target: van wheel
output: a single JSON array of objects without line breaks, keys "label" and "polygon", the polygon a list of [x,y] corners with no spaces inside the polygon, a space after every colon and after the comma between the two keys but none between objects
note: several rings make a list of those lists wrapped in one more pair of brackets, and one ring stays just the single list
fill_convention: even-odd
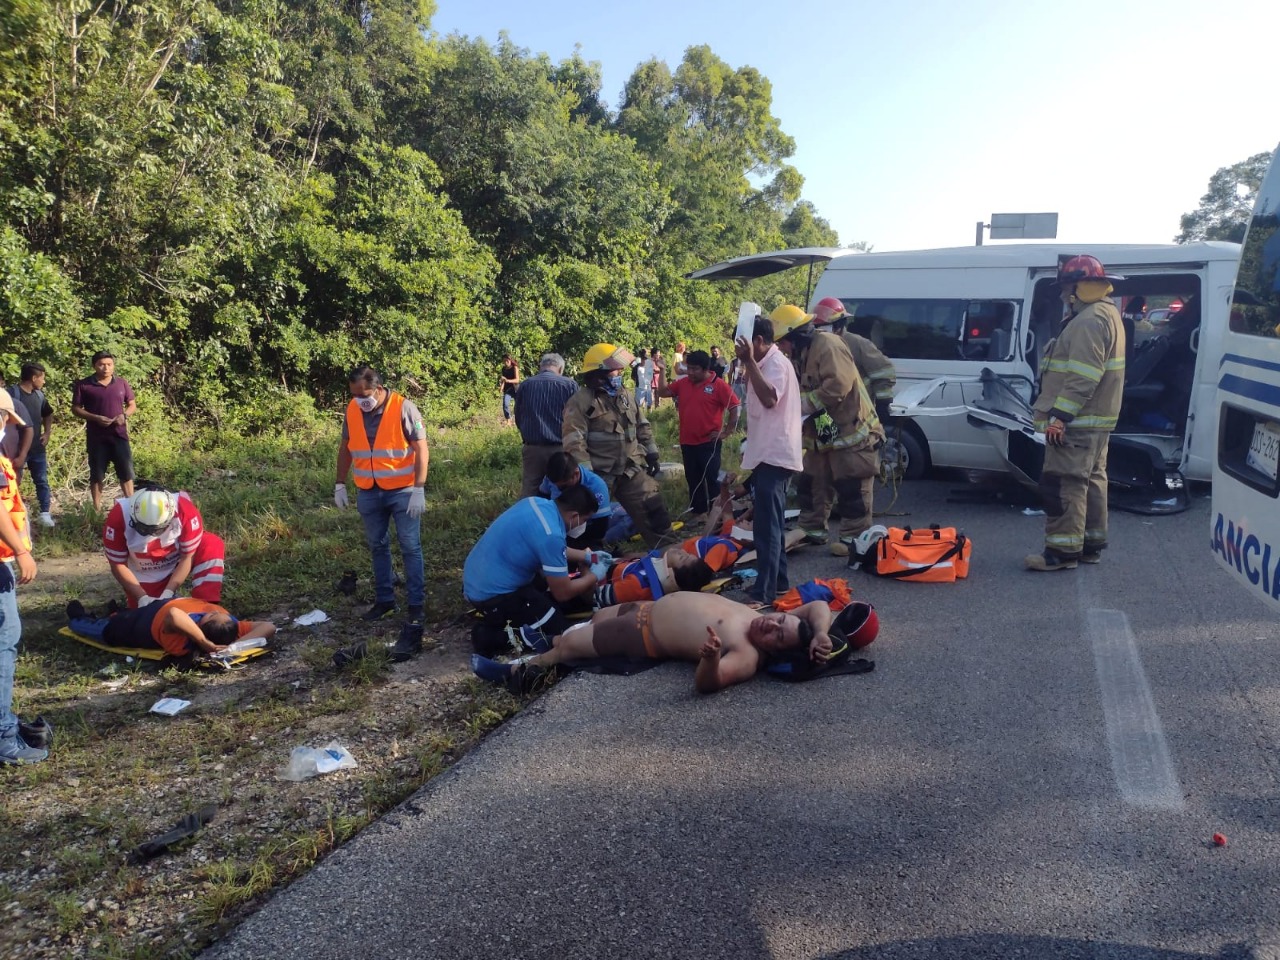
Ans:
[{"label": "van wheel", "polygon": [[922,479],[928,471],[930,464],[926,445],[911,428],[897,423],[887,424],[887,440],[880,450],[882,469],[885,479],[914,480]]}]

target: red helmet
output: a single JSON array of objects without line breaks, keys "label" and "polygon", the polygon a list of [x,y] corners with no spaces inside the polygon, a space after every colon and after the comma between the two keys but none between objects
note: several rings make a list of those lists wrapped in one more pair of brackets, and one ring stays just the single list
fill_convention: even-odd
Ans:
[{"label": "red helmet", "polygon": [[1100,261],[1096,257],[1089,255],[1075,255],[1060,263],[1058,270],[1058,283],[1063,284],[1070,284],[1085,280],[1119,280],[1124,278],[1119,276],[1108,275]]},{"label": "red helmet", "polygon": [[847,312],[842,301],[835,297],[826,297],[819,301],[813,309],[813,323],[817,326],[822,326],[832,324],[846,317]]},{"label": "red helmet", "polygon": [[877,613],[871,604],[863,601],[855,601],[848,604],[834,619],[833,626],[843,631],[852,650],[858,650],[871,644],[877,637],[880,625]]}]

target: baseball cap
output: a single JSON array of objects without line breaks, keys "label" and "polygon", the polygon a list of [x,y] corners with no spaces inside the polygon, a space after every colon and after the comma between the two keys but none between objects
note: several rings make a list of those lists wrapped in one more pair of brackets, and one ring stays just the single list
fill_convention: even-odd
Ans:
[{"label": "baseball cap", "polygon": [[7,389],[0,389],[0,414],[7,414],[8,418],[13,420],[22,426],[28,426],[27,421],[17,412],[12,398]]}]

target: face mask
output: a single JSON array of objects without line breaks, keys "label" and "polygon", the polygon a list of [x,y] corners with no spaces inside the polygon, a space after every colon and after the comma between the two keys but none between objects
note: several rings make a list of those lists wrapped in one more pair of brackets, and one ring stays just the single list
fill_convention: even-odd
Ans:
[{"label": "face mask", "polygon": [[372,412],[378,408],[378,401],[376,393],[367,397],[355,398],[357,405],[362,411],[367,413]]},{"label": "face mask", "polygon": [[573,539],[580,538],[585,532],[588,525],[584,522],[567,530],[567,537]]},{"label": "face mask", "polygon": [[611,396],[616,396],[622,385],[622,375],[619,373],[610,376],[607,382],[606,392]]}]

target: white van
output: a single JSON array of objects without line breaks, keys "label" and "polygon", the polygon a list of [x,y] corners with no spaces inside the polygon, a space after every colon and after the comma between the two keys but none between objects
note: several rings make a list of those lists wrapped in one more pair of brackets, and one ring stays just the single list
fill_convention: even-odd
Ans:
[{"label": "white van", "polygon": [[1260,189],[1244,246],[1237,286],[1241,293],[1223,337],[1224,349],[1215,370],[1216,382],[1217,445],[1214,465],[1210,541],[1215,557],[1242,586],[1280,612],[1280,162],[1278,149]]},{"label": "white van", "polygon": [[[838,297],[853,317],[850,329],[872,339],[893,362],[899,375],[895,407],[907,415],[898,424],[906,477],[917,477],[930,466],[1009,472],[1036,478],[1044,449],[1029,428],[1029,413],[1042,349],[1055,334],[1063,312],[1055,279],[1059,260],[1082,252],[1094,255],[1113,273],[1123,275],[1113,296],[1125,314],[1129,337],[1124,405],[1112,445],[1112,478],[1141,485],[1152,480],[1137,475],[1160,466],[1194,480],[1210,480],[1216,443],[1216,409],[1213,404],[1241,247],[1232,243],[1206,242],[1181,245],[1022,244],[863,254],[836,248],[807,248],[737,258],[690,274],[690,279],[748,279],[799,266],[827,263],[809,300]],[[1139,305],[1164,311],[1162,323],[1146,321]]]}]

